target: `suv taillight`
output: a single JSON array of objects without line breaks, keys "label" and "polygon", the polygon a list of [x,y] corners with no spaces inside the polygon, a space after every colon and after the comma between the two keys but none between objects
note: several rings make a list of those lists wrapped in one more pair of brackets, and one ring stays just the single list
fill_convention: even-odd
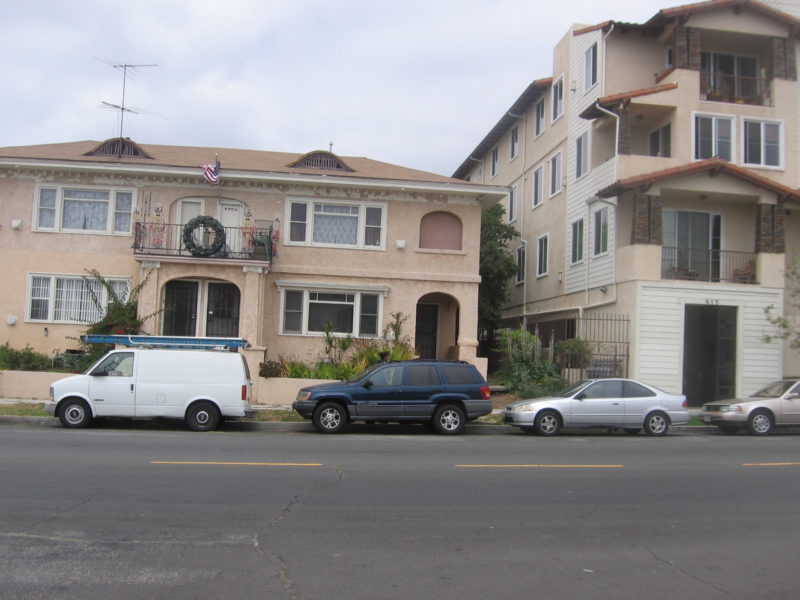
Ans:
[{"label": "suv taillight", "polygon": [[482,398],[485,400],[489,400],[491,393],[490,388],[487,386],[483,386],[480,391],[481,391]]}]

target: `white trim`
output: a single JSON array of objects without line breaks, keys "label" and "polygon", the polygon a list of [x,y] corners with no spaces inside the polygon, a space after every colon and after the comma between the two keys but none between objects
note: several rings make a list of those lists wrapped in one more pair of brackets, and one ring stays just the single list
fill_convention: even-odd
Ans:
[{"label": "white trim", "polygon": [[[740,160],[743,166],[762,169],[775,170],[785,170],[785,141],[784,136],[785,124],[783,119],[768,119],[742,115],[740,116],[741,138]],[[746,124],[749,122],[758,123],[762,125],[761,129],[762,141],[761,145],[762,159],[764,156],[764,133],[763,124],[773,124],[779,127],[779,165],[770,165],[762,163],[747,163],[745,159],[746,155]]]},{"label": "white trim", "polygon": [[[537,279],[548,275],[549,273],[550,247],[549,249],[549,232],[538,237],[537,238],[536,267]],[[545,240],[545,270],[540,272],[541,260],[541,244],[542,240]]]},{"label": "white trim", "polygon": [[[562,74],[553,83],[551,87],[551,123],[554,123],[560,119],[565,113],[565,99],[566,97],[564,89],[564,75]],[[560,110],[558,114],[554,114],[557,105],[555,95],[555,90],[557,86],[560,86],[561,93]]]},{"label": "white trim", "polygon": [[[532,171],[531,181],[532,191],[531,196],[532,208],[534,209],[538,208],[544,204],[545,194],[545,187],[544,183],[545,179],[545,175],[544,170],[545,164],[542,163]],[[537,192],[536,187],[537,171],[539,174],[538,178],[539,182],[539,194],[538,192],[539,201],[536,203]]]},{"label": "white trim", "polygon": [[[548,184],[549,199],[559,194],[563,191],[563,177],[564,179],[563,158],[562,151],[560,150],[553,154],[547,159],[548,169]],[[558,158],[558,174],[557,181],[558,185],[557,189],[553,192],[553,174],[552,161],[556,158]]]},{"label": "white trim", "polygon": [[[385,251],[386,247],[388,211],[388,203],[371,201],[367,202],[341,199],[297,197],[286,197],[285,202],[285,212],[284,217],[288,230],[281,240],[283,244],[289,246],[297,246],[338,249],[351,249],[371,251]],[[317,204],[334,205],[358,207],[356,243],[352,244],[318,243],[313,241],[315,206]],[[368,208],[381,208],[381,232],[379,245],[365,245],[366,212]],[[291,241],[291,211],[293,204],[306,204],[305,241]]]},{"label": "white trim", "polygon": [[731,152],[730,161],[734,163],[738,160],[739,154],[737,151],[737,123],[734,115],[701,111],[692,111],[691,116],[691,153],[692,161],[696,161],[705,160],[711,157],[701,158],[696,156],[697,144],[697,136],[696,123],[697,117],[706,117],[714,119],[713,128],[713,133],[714,137],[713,141],[714,147],[712,152],[712,156],[718,156],[718,143],[716,119],[728,119],[731,123]]},{"label": "white trim", "polygon": [[[138,189],[133,186],[103,185],[76,183],[50,183],[39,181],[35,184],[32,212],[31,231],[53,233],[89,235],[132,236],[134,231],[135,216],[137,209],[137,201]],[[64,196],[64,189],[108,192],[106,219],[106,230],[78,229],[68,229],[62,227]],[[115,231],[114,226],[116,207],[116,197],[118,193],[131,193],[130,220],[130,229],[126,231]],[[41,192],[45,189],[55,190],[56,194],[54,212],[54,226],[51,228],[39,226],[39,213],[41,197]]]}]

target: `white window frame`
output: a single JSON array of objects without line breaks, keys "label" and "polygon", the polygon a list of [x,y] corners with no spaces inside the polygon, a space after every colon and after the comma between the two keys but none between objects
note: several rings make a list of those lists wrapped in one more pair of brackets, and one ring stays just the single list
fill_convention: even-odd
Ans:
[{"label": "white window frame", "polygon": [[510,132],[510,160],[514,159],[518,156],[519,152],[519,126],[515,125]]},{"label": "white window frame", "polygon": [[[733,116],[727,115],[697,112],[692,114],[692,152],[693,160],[704,160],[719,155],[719,138],[718,127],[719,121],[725,120],[730,122],[731,137],[730,142],[730,155],[729,159],[732,163],[736,158],[736,150],[737,146],[736,133],[736,123]],[[711,157],[698,157],[698,137],[697,122],[698,118],[705,118],[712,119],[712,125],[713,147]]]},{"label": "white window frame", "polygon": [[589,132],[586,131],[575,139],[575,145],[576,155],[575,170],[575,174],[577,180],[583,177],[590,171],[589,138]]},{"label": "white window frame", "polygon": [[511,186],[508,197],[508,222],[511,223],[515,222],[517,219],[518,208],[517,193],[517,186]]},{"label": "white window frame", "polygon": [[[593,236],[592,252],[594,257],[605,256],[609,251],[609,220],[610,212],[608,206],[603,206],[593,212],[593,220],[592,224]],[[600,217],[599,226],[598,225],[598,216]],[[602,238],[605,231],[605,239]]]},{"label": "white window frame", "polygon": [[[769,169],[782,169],[784,166],[784,129],[782,120],[777,120],[761,119],[746,117],[742,117],[742,129],[741,160],[743,165],[748,166]],[[764,127],[766,124],[778,127],[778,147],[779,159],[777,165],[767,164],[765,161],[765,142]],[[760,146],[761,162],[747,162],[747,138],[748,140],[747,128],[748,124],[756,124],[760,125]]]},{"label": "white window frame", "polygon": [[[299,286],[291,285],[281,288],[280,305],[280,335],[315,337],[325,336],[324,331],[310,330],[309,325],[309,320],[311,313],[311,305],[315,303],[353,305],[353,332],[332,332],[332,336],[339,337],[352,336],[358,338],[365,338],[374,339],[379,337],[382,327],[383,300],[386,290],[380,289],[353,288],[333,286]],[[302,295],[300,315],[301,325],[300,330],[286,330],[286,297],[288,292],[294,292]],[[366,316],[373,316],[372,313],[362,313],[362,303],[364,296],[376,297],[377,303],[375,318],[375,332],[361,333],[361,320]],[[352,301],[336,302],[324,297],[329,295],[336,295],[353,296]]]},{"label": "white window frame", "polygon": [[548,159],[548,167],[550,183],[549,188],[549,195],[551,198],[561,193],[563,186],[563,175],[562,154],[560,150]]},{"label": "white window frame", "polygon": [[585,226],[583,217],[572,222],[571,227],[571,237],[570,260],[570,264],[574,265],[583,262],[584,256],[584,230]]},{"label": "white window frame", "polygon": [[[136,208],[136,188],[131,187],[53,184],[40,183],[36,186],[32,220],[34,231],[78,234],[131,236],[133,229],[133,218]],[[106,202],[106,220],[105,229],[80,229],[63,227],[65,192],[71,190],[107,193],[109,198],[101,202]],[[116,218],[117,214],[127,215],[128,224],[127,229],[116,229]],[[130,205],[127,210],[119,210],[119,203],[122,194],[130,194]],[[42,205],[44,191],[51,191],[54,195],[52,207]],[[52,226],[42,223],[42,211],[52,212]],[[79,199],[86,201],[95,201],[91,199]]]},{"label": "white window frame", "polygon": [[532,187],[532,208],[536,208],[542,205],[544,200],[544,165],[542,164],[533,170],[531,183]]},{"label": "white window frame", "polygon": [[490,159],[491,163],[490,172],[492,177],[496,176],[499,171],[499,149],[496,145],[492,150]]},{"label": "white window frame", "polygon": [[[667,122],[651,131],[648,137],[648,150],[649,156],[669,158],[671,157],[671,146],[672,142],[671,127],[671,122]],[[653,143],[655,137],[658,147],[657,152],[653,155]],[[669,144],[665,144],[668,132]]]},{"label": "white window frame", "polygon": [[[286,203],[285,221],[288,225],[288,230],[281,242],[285,245],[382,251],[385,250],[386,239],[387,203],[369,202],[362,203],[328,199],[289,198]],[[324,205],[347,206],[359,209],[352,214],[357,220],[356,244],[321,242],[314,242],[314,221],[316,212],[315,208]],[[305,221],[292,221],[292,207],[296,205],[305,205],[306,214]],[[367,244],[367,229],[374,229],[380,227],[380,240],[377,245]],[[380,226],[368,224],[368,217],[369,209],[379,209],[381,213]],[[304,223],[304,240],[292,240],[292,225],[298,225],[302,227]]]},{"label": "white window frame", "polygon": [[[91,284],[94,278],[70,274],[42,273],[29,273],[27,281],[25,321],[36,323],[57,323],[86,325],[96,322],[102,318],[108,305],[112,300],[103,284],[96,284],[94,291],[100,304],[103,308],[98,310],[86,285],[87,281]],[[103,277],[112,286],[124,302],[130,289],[131,282],[130,278],[122,277]],[[57,292],[59,280],[80,286],[80,298],[59,298]],[[58,302],[78,302],[77,312],[81,313],[81,318],[55,318],[58,312],[68,312],[74,313],[76,309],[68,309]],[[47,280],[47,292],[34,298],[34,283],[36,279]],[[34,301],[38,301],[45,306],[44,310],[46,314],[43,318],[32,316]]]},{"label": "white window frame", "polygon": [[552,103],[551,122],[557,121],[564,113],[564,79],[562,74],[553,84],[551,90]]},{"label": "white window frame", "polygon": [[547,275],[549,270],[549,234],[545,234],[537,238],[537,278],[543,277]]},{"label": "white window frame", "polygon": [[517,270],[516,275],[516,284],[520,284],[524,283],[525,279],[526,263],[526,245],[524,244],[517,248],[516,253]]},{"label": "white window frame", "polygon": [[542,135],[546,129],[545,97],[542,98],[535,106],[534,113],[534,139]]},{"label": "white window frame", "polygon": [[585,52],[584,59],[584,91],[587,92],[598,84],[598,45],[596,42]]}]

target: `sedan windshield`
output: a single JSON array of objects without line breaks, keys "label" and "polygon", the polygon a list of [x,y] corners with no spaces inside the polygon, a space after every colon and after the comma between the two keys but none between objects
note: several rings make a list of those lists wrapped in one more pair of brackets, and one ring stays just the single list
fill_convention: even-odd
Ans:
[{"label": "sedan windshield", "polygon": [[797,382],[793,380],[780,380],[772,383],[751,395],[751,397],[773,398],[777,398],[781,396],[793,386]]}]

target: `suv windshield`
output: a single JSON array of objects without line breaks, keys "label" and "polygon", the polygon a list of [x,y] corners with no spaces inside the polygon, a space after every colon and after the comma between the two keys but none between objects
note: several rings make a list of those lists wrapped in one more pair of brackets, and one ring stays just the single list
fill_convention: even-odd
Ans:
[{"label": "suv windshield", "polygon": [[780,380],[772,383],[751,395],[751,397],[776,398],[781,396],[793,386],[797,382],[793,380]]}]

